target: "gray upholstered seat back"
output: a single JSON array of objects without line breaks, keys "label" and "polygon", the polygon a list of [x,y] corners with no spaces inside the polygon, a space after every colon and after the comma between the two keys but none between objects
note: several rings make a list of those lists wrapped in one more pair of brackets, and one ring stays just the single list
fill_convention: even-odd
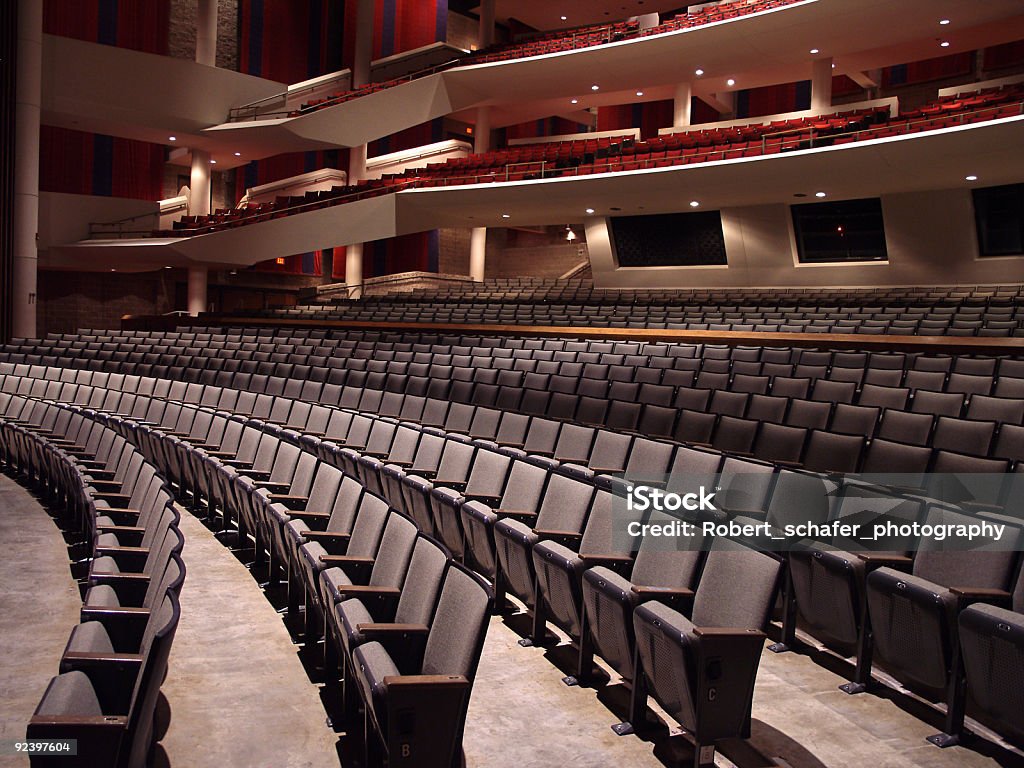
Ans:
[{"label": "gray upholstered seat back", "polygon": [[693,623],[697,626],[763,629],[774,598],[776,585],[782,561],[728,539],[717,538],[709,551],[697,591],[692,614]]},{"label": "gray upholstered seat back", "polygon": [[448,569],[425,649],[422,674],[440,674],[463,675],[472,680],[475,673],[482,641],[482,633],[486,630],[489,605],[489,596],[485,587],[474,577],[460,568],[452,566]]},{"label": "gray upholstered seat back", "polygon": [[425,536],[420,535],[416,540],[405,581],[395,614],[395,622],[430,625],[447,564],[448,557],[443,548]]},{"label": "gray upholstered seat back", "polygon": [[547,485],[536,521],[537,529],[564,531],[578,531],[582,528],[588,512],[593,494],[593,487],[559,474],[553,474]]},{"label": "gray upholstered seat back", "polygon": [[377,497],[366,494],[361,499],[355,521],[352,526],[347,555],[368,557],[376,555],[384,528],[387,521],[389,508],[386,502]]},{"label": "gray upholstered seat back", "polygon": [[379,586],[402,587],[417,536],[416,524],[401,514],[392,513],[388,518],[370,576],[369,584]]}]

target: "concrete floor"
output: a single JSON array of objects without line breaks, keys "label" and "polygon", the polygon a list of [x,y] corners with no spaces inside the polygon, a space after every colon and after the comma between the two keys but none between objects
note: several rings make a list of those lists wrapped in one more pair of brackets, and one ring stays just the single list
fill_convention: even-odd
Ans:
[{"label": "concrete floor", "polygon": [[[24,739],[26,726],[51,678],[56,675],[62,652],[72,629],[78,621],[81,602],[76,584],[70,574],[66,544],[53,520],[31,495],[5,476],[0,475],[0,539],[4,550],[0,560],[0,741]],[[0,766],[29,766],[28,757],[0,756]]]},{"label": "concrete floor", "polygon": [[[287,628],[247,569],[191,515],[182,513],[188,574],[182,594],[182,617],[172,653],[159,720],[169,723],[156,753],[155,766],[281,767],[354,766],[346,736],[328,726],[324,704],[330,707],[338,690],[316,684]],[[563,686],[561,676],[572,666],[572,650],[564,644],[551,648],[521,648],[516,642],[527,627],[522,614],[492,619],[474,690],[465,737],[466,764],[472,768],[610,768],[652,768],[689,762],[690,746],[677,730],[660,729],[645,738],[615,736],[608,726],[622,717],[629,696],[624,685],[614,681],[597,689]],[[809,653],[763,654],[754,705],[753,735],[750,741],[726,744],[717,756],[718,765],[745,768],[780,765],[796,768],[987,768],[1024,765],[1021,756],[985,740],[967,748],[940,750],[922,741],[937,729],[940,718],[908,697],[890,693],[849,696],[837,690],[843,666]],[[9,552],[0,562],[0,739],[18,738],[56,666],[66,638],[77,617],[78,594],[66,568],[67,551],[53,522],[25,492],[0,477],[0,537]],[[33,601],[42,587],[50,596],[42,613]],[[0,757],[0,766],[28,764]]]}]

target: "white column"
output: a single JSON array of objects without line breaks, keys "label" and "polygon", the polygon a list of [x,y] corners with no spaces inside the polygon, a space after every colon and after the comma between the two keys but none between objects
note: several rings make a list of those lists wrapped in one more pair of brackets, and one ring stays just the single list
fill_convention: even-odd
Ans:
[{"label": "white column", "polygon": [[195,317],[208,309],[208,268],[204,266],[190,266],[188,270],[187,294],[188,314]]},{"label": "white column", "polygon": [[197,63],[211,67],[216,66],[218,12],[218,0],[198,0],[196,20],[196,48],[195,59]]},{"label": "white column", "polygon": [[481,282],[485,279],[486,255],[486,248],[487,228],[481,227],[471,229],[470,250],[470,275],[474,281]]},{"label": "white column", "polygon": [[674,97],[674,108],[673,127],[679,128],[691,126],[692,112],[691,106],[692,102],[692,90],[690,82],[684,82],[676,85]]},{"label": "white column", "polygon": [[353,186],[366,177],[367,148],[366,144],[350,148],[347,184]]},{"label": "white column", "polygon": [[494,43],[495,35],[495,0],[482,0],[480,5],[479,28],[479,48],[484,48],[488,47]]},{"label": "white column", "polygon": [[474,131],[474,152],[478,154],[482,154],[490,151],[491,127],[491,120],[490,107],[485,106],[477,109]]},{"label": "white column", "polygon": [[363,276],[363,243],[347,245],[346,250],[345,284],[348,286],[348,292],[349,298],[360,298],[362,294]]},{"label": "white column", "polygon": [[370,83],[370,66],[372,57],[375,9],[374,0],[358,0],[354,57],[352,69],[352,87],[357,88]]},{"label": "white column", "polygon": [[192,148],[191,153],[192,160],[191,165],[189,214],[193,216],[208,215],[211,211],[210,201],[211,197],[211,168],[209,152]]},{"label": "white column", "polygon": [[13,229],[14,257],[12,274],[13,336],[33,338],[37,335],[36,307],[38,251],[40,124],[43,4],[37,0],[19,0],[17,16],[17,62],[15,158]]},{"label": "white column", "polygon": [[824,110],[831,106],[832,102],[833,58],[828,58],[815,59],[812,64],[811,83],[811,110]]}]

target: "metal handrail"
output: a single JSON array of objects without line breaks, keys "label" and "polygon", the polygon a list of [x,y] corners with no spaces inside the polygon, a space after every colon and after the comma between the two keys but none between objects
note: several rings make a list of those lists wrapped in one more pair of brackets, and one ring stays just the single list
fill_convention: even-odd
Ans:
[{"label": "metal handrail", "polygon": [[[280,214],[289,215],[417,188],[461,186],[485,183],[499,183],[517,180],[509,177],[522,173],[531,176],[533,180],[594,174],[597,165],[562,166],[543,160],[510,164],[494,169],[454,176],[416,176],[332,197],[277,210],[263,211],[250,216],[232,217],[226,221],[194,228],[177,230],[185,237],[189,233],[202,234],[242,225],[262,219],[269,220]],[[815,147],[815,141],[828,140],[828,147],[838,139],[852,137],[854,142],[862,140],[865,136],[887,128],[896,128],[897,135],[913,133],[915,126],[940,118],[928,116],[849,132],[817,134],[813,127],[805,129],[807,136],[794,142],[790,151]],[[957,114],[960,124],[967,124],[969,116],[1002,110],[1009,106],[1016,106],[1020,114],[1024,114],[1024,98]],[[707,162],[710,155],[723,155],[731,151],[726,145],[722,148],[711,147],[686,157],[703,159],[688,162]],[[761,155],[776,154],[768,150],[768,138],[793,133],[789,129],[764,135],[758,148],[748,146],[746,150],[759,149]],[[637,166],[628,170],[637,170],[661,167],[660,160],[623,160],[622,162]],[[786,145],[783,138],[779,145],[780,153]],[[589,174],[580,174],[581,169],[589,169]],[[524,171],[512,170],[525,167]],[[800,147],[805,141],[808,147]],[[595,173],[609,173],[599,170]]]}]

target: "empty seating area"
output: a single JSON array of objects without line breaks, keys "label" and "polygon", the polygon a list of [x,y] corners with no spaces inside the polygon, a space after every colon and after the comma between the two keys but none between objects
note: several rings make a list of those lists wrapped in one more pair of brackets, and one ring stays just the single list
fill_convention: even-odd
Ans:
[{"label": "empty seating area", "polygon": [[905,335],[1009,337],[1022,335],[1019,285],[961,286],[906,289],[775,289],[732,291],[674,291],[595,289],[588,281],[508,282],[500,280],[356,300],[332,298],[329,303],[293,306],[285,309],[257,311],[249,316],[368,322],[447,323],[665,329],[674,330],[809,333],[849,333]]},{"label": "empty seating area", "polygon": [[[720,519],[750,519],[778,526],[811,513],[807,493],[821,491],[815,519],[825,522],[855,513],[865,520],[1009,520],[1020,458],[984,458],[993,437],[1020,429],[1021,396],[1000,396],[1024,381],[1015,358],[550,340],[465,338],[355,332],[191,329],[172,332],[85,333],[4,349],[0,388],[12,426],[50,436],[69,433],[60,420],[92,414],[140,450],[182,502],[235,536],[233,545],[288,588],[288,609],[307,648],[322,646],[324,674],[342,679],[345,713],[363,712],[373,761],[411,746],[423,766],[449,765],[460,745],[488,616],[513,598],[531,620],[522,645],[545,645],[554,627],[571,641],[575,670],[565,682],[595,684],[598,657],[631,685],[630,708],[615,732],[647,734],[650,699],[690,733],[702,765],[720,741],[750,736],[750,707],[766,633],[779,639],[778,652],[813,641],[857,662],[847,672],[850,694],[875,686],[872,669],[896,678],[934,703],[945,722],[935,743],[955,745],[978,720],[1006,739],[1019,739],[1019,716],[998,693],[1020,683],[1022,669],[995,656],[987,637],[1020,624],[1019,552],[935,554],[927,542],[853,554],[814,540],[798,553],[767,553],[740,539],[710,536],[666,554],[653,539],[612,537],[617,478],[702,477],[718,489]],[[924,482],[918,488],[875,486],[870,473],[922,474],[926,471],[1003,473],[1004,480],[992,498],[955,499]],[[649,428],[685,402],[674,418],[711,415],[711,443]],[[932,426],[917,446],[879,433],[893,417],[923,416]],[[885,632],[897,613],[933,645],[908,651],[905,635]],[[695,674],[708,659],[717,659],[731,683],[709,699],[714,678]],[[792,433],[808,444],[792,461],[776,455]],[[604,406],[606,417],[588,426],[580,408]],[[417,714],[412,732],[394,726],[410,706]],[[768,428],[768,456],[746,451]],[[103,461],[115,479],[124,458]],[[909,587],[916,608],[896,599]],[[139,353],[155,355],[154,363],[128,360]],[[963,662],[950,651],[963,636]],[[969,444],[986,448],[973,456],[959,451]],[[752,410],[778,419],[753,422]],[[934,609],[929,594],[949,595]],[[636,522],[658,521],[635,511]],[[864,479],[839,475],[861,469]]]},{"label": "empty seating area", "polygon": [[822,115],[732,128],[678,132],[639,142],[624,138],[567,141],[522,146],[454,159],[374,180],[301,196],[285,197],[251,208],[225,209],[204,217],[184,217],[174,223],[172,229],[153,230],[154,237],[189,237],[408,189],[519,181],[633,171],[764,156],[929,131],[1011,117],[1024,114],[1024,83],[983,90],[972,96],[947,97],[893,118],[887,108],[831,111]]},{"label": "empty seating area", "polygon": [[[28,740],[76,738],[76,764],[144,766],[154,740],[157,701],[180,614],[178,598],[186,572],[180,556],[184,543],[171,497],[156,470],[124,435],[122,419],[109,423],[88,412],[61,404],[5,395],[0,403],[0,456],[8,473],[36,489],[79,538],[72,551],[86,556],[79,564],[83,596],[80,624],[72,629],[60,661],[59,674],[51,680],[26,728]],[[68,760],[64,754],[48,760]]]}]

